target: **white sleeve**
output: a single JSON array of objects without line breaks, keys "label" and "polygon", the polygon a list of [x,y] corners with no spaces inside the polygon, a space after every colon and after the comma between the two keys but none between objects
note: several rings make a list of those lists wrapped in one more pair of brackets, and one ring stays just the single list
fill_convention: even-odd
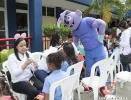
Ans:
[{"label": "white sleeve", "polygon": [[80,52],[76,47],[74,43],[72,43],[73,47],[74,47],[75,55],[78,56]]},{"label": "white sleeve", "polygon": [[17,66],[17,63],[16,63],[14,58],[13,55],[10,55],[8,58],[8,63],[9,69],[11,74],[16,77],[22,74],[23,71],[21,67]]},{"label": "white sleeve", "polygon": [[128,47],[129,46],[129,42],[130,34],[129,33],[125,33],[123,34],[122,32],[123,36],[121,37],[120,46],[124,47]]},{"label": "white sleeve", "polygon": [[45,57],[42,57],[40,61],[38,63],[38,67],[39,65],[38,69],[41,70],[45,70],[48,74],[50,71],[47,66],[46,59]]},{"label": "white sleeve", "polygon": [[118,36],[120,32],[121,34],[121,30],[118,28],[117,27],[116,34]]}]

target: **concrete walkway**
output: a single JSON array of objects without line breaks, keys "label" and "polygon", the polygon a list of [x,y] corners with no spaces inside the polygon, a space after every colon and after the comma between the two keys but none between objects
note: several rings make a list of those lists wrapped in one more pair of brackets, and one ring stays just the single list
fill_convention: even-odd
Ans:
[{"label": "concrete walkway", "polygon": [[[113,100],[131,100],[131,83],[129,82],[124,83],[123,88],[120,88],[120,84],[118,81],[116,87],[116,92],[115,99],[110,99]],[[93,100],[93,93],[91,90],[90,92],[86,92],[81,94],[81,100]],[[78,92],[74,91],[74,100],[79,100],[77,99],[78,95],[77,97],[77,93]],[[97,100],[105,100],[101,95],[99,92],[99,99]]]}]

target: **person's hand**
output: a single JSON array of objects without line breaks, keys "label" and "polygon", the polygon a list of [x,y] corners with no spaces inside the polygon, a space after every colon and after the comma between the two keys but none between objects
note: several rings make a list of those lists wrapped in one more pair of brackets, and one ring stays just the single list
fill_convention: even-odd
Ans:
[{"label": "person's hand", "polygon": [[36,70],[38,67],[38,63],[33,61],[33,65],[35,68]]},{"label": "person's hand", "polygon": [[98,35],[98,41],[101,43],[103,43],[104,35]]},{"label": "person's hand", "polygon": [[29,58],[28,57],[26,61],[25,62],[26,67],[27,66],[33,62],[33,60]]},{"label": "person's hand", "polygon": [[114,45],[119,45],[119,42],[117,41],[113,42],[116,44]]},{"label": "person's hand", "polygon": [[0,71],[0,76],[4,76],[3,75]]}]

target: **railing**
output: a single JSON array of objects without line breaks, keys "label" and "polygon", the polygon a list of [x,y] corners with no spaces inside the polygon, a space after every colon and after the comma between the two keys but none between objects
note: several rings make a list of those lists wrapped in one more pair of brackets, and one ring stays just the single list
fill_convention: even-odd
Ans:
[{"label": "railing", "polygon": [[[0,51],[4,49],[8,49],[13,47],[13,44],[9,44],[9,41],[14,41],[16,39],[12,38],[1,38],[0,41],[0,43],[4,43],[2,44],[0,44]],[[27,37],[25,39],[27,42],[27,46],[30,51],[30,44],[33,42],[30,42],[30,39],[34,38],[31,36]]]},{"label": "railing", "polygon": [[[1,45],[0,43],[0,51],[4,49],[8,49],[13,47],[13,44],[9,44],[10,41],[14,41],[16,39],[12,38],[1,38],[0,41]],[[49,48],[50,44],[50,39],[48,37],[44,36],[43,37],[43,50],[45,50]],[[29,39],[31,39],[34,37],[30,36],[25,38],[27,45],[27,46],[30,52],[30,45],[33,43],[29,41],[31,40]]]},{"label": "railing", "polygon": [[50,39],[48,37],[44,36],[43,37],[43,50],[45,50],[49,48],[50,44]]}]

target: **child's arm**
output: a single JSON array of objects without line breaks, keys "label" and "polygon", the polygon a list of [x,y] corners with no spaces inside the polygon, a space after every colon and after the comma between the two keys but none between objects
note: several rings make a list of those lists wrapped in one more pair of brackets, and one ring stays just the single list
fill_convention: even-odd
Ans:
[{"label": "child's arm", "polygon": [[44,96],[44,100],[49,100],[49,94],[46,94],[45,92]]}]

